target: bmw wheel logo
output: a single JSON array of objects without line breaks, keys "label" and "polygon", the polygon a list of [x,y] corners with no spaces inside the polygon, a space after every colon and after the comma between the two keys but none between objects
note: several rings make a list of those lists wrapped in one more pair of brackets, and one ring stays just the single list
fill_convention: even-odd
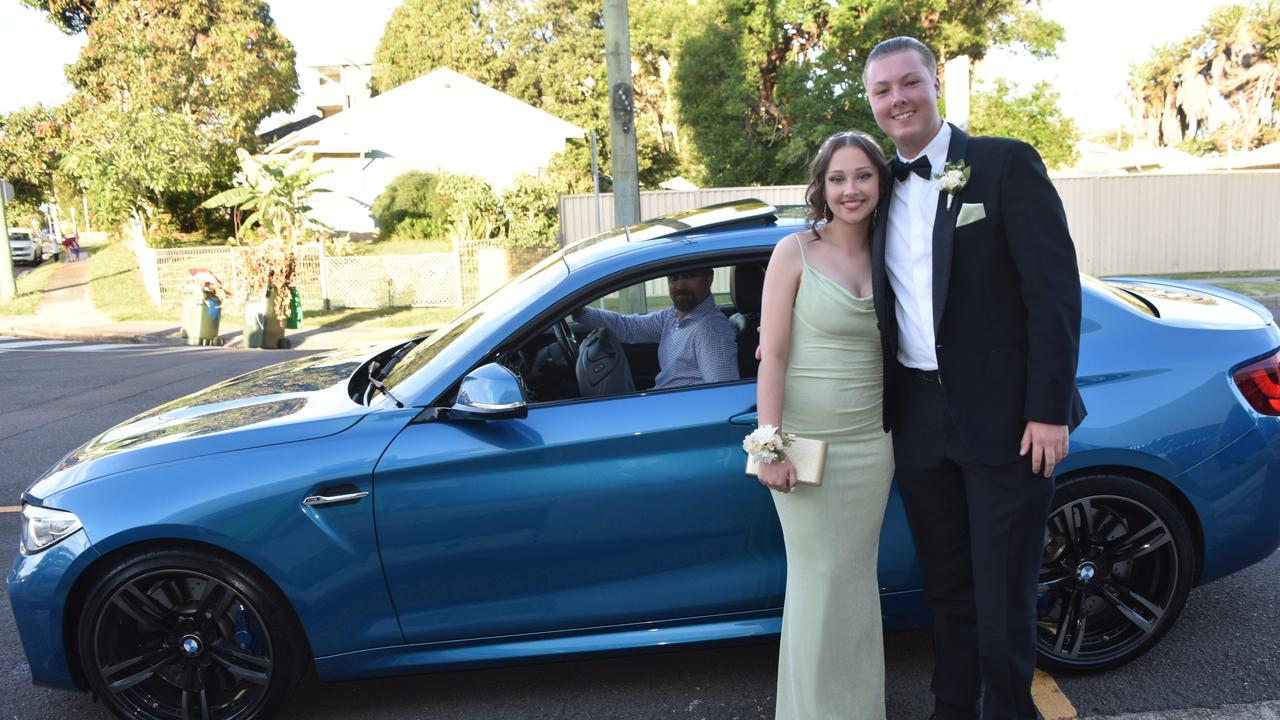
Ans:
[{"label": "bmw wheel logo", "polygon": [[1090,562],[1085,562],[1080,565],[1077,570],[1077,577],[1080,582],[1087,583],[1091,583],[1096,575],[1096,568],[1094,564]]},{"label": "bmw wheel logo", "polygon": [[184,654],[190,656],[197,656],[201,651],[202,647],[199,638],[191,635],[189,635],[181,639],[181,649]]}]

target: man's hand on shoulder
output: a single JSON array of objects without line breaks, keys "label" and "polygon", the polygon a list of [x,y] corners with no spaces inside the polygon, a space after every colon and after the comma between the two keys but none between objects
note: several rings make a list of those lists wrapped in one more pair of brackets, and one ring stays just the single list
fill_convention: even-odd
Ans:
[{"label": "man's hand on shoulder", "polygon": [[1054,425],[1033,421],[1028,421],[1021,440],[1020,455],[1026,456],[1030,450],[1033,473],[1040,473],[1042,465],[1044,477],[1052,477],[1055,465],[1067,456],[1069,445],[1069,433],[1067,425]]}]

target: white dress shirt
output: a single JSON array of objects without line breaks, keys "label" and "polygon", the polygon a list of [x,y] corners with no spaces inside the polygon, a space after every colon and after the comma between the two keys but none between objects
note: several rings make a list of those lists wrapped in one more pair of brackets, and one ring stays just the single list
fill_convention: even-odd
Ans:
[{"label": "white dress shirt", "polygon": [[[893,198],[889,208],[885,255],[888,278],[896,299],[895,308],[899,337],[898,361],[905,366],[927,370],[936,370],[938,366],[935,342],[933,296],[933,233],[939,190],[935,179],[926,180],[913,173],[904,180],[893,182]],[[944,121],[938,133],[921,154],[929,156],[933,176],[941,174],[945,166],[951,135],[951,127]],[[901,160],[909,163],[917,158],[904,158],[899,154]]]}]

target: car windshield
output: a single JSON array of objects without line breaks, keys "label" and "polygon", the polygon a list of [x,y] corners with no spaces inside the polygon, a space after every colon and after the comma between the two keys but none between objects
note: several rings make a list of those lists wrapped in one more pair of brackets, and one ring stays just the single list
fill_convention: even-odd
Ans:
[{"label": "car windshield", "polygon": [[561,253],[556,253],[472,306],[450,323],[426,338],[395,364],[384,382],[385,386],[394,390],[401,385],[405,397],[415,397],[437,373],[421,371],[437,361],[442,368],[458,358],[459,348],[468,344],[456,342],[471,331],[484,334],[497,324],[509,318],[516,309],[526,306],[566,278],[568,273]]},{"label": "car windshield", "polygon": [[1105,282],[1094,277],[1081,273],[1081,281],[1083,286],[1091,288],[1101,295],[1119,304],[1127,306],[1143,314],[1154,316],[1155,312],[1148,304],[1140,300],[1131,293],[1123,292],[1109,281]]}]

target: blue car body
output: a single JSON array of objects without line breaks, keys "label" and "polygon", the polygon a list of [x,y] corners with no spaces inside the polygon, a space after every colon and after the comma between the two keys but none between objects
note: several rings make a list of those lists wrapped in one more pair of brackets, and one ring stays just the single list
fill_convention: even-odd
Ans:
[{"label": "blue car body", "polygon": [[[723,266],[766,260],[773,245],[800,223],[756,214],[646,240],[646,226],[582,241],[542,263],[416,347],[386,378],[391,395],[357,393],[372,351],[334,351],[258,371],[168,404],[112,429],[71,453],[24,492],[23,503],[74,512],[84,528],[42,552],[19,555],[7,580],[10,597],[35,683],[70,688],[82,685],[72,640],[89,578],[124,552],[176,542],[219,549],[261,572],[278,588],[301,624],[321,679],[353,678],[546,657],[765,637],[779,632],[786,570],[781,535],[769,492],[745,476],[741,439],[755,420],[755,380],[529,405],[526,417],[488,421],[442,419],[429,409],[447,405],[464,375],[604,290],[631,278],[659,276],[683,262]],[[1103,470],[1141,478],[1172,497],[1193,530],[1199,583],[1261,561],[1280,545],[1280,418],[1259,413],[1243,400],[1231,372],[1280,348],[1280,335],[1265,308],[1228,292],[1185,283],[1134,278],[1085,283],[1078,383],[1090,412],[1059,471],[1059,480]],[[879,568],[885,626],[889,631],[927,626],[919,568],[895,488],[882,531]],[[363,501],[317,509],[300,500],[334,486],[371,494]]]}]

